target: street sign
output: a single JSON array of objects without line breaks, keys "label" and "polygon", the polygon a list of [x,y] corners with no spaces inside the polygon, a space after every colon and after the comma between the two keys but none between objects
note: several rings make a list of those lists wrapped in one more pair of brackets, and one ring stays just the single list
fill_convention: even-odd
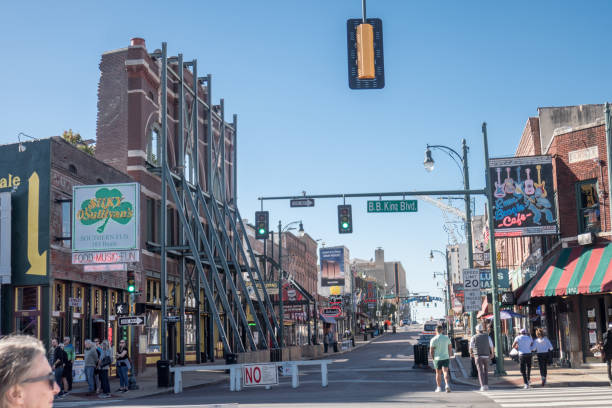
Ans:
[{"label": "street sign", "polygon": [[463,269],[463,273],[464,299],[464,310],[467,312],[477,311],[481,309],[481,302],[482,304],[480,289],[480,269]]},{"label": "street sign", "polygon": [[121,326],[128,326],[143,325],[145,321],[143,317],[139,316],[131,316],[127,317],[120,317],[118,320],[118,324]]},{"label": "street sign", "polygon": [[119,316],[124,316],[129,314],[129,308],[127,303],[117,303],[115,306],[115,314]]},{"label": "street sign", "polygon": [[180,321],[180,317],[178,316],[166,316],[165,319],[168,322],[175,323]]},{"label": "street sign", "polygon": [[69,303],[69,306],[72,307],[82,307],[82,299],[80,298],[70,298],[68,299]]},{"label": "street sign", "polygon": [[394,299],[396,296],[392,294],[386,294],[385,296],[384,294],[384,299]]},{"label": "street sign", "polygon": [[326,317],[335,317],[339,316],[342,312],[341,308],[337,307],[327,307],[329,308],[324,308],[321,310],[321,314]]},{"label": "street sign", "polygon": [[379,213],[402,212],[417,212],[418,209],[417,200],[368,200],[367,205],[367,213]]},{"label": "street sign", "polygon": [[278,385],[278,371],[275,364],[271,363],[265,364],[244,364],[242,368],[243,387]]},{"label": "street sign", "polygon": [[290,202],[290,207],[314,207],[315,205],[315,200],[312,198],[302,198],[298,199],[291,199]]},{"label": "street sign", "polygon": [[501,303],[503,306],[507,306],[515,304],[514,303],[514,293],[510,291],[506,292],[503,292],[501,295]]}]

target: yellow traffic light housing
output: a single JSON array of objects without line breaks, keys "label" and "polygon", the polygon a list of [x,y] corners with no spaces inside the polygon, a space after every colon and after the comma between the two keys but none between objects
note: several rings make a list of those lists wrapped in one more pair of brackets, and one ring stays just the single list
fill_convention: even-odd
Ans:
[{"label": "yellow traffic light housing", "polygon": [[376,79],[374,59],[374,33],[373,26],[369,24],[359,24],[356,29],[357,62],[358,68],[358,79]]}]

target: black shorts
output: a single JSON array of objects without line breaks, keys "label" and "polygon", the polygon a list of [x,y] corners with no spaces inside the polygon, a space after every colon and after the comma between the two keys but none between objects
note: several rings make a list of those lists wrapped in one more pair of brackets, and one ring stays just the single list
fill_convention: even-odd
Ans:
[{"label": "black shorts", "polygon": [[448,369],[450,360],[448,359],[443,359],[445,360],[440,360],[434,361],[434,368],[437,369],[442,369],[442,367],[447,367]]}]

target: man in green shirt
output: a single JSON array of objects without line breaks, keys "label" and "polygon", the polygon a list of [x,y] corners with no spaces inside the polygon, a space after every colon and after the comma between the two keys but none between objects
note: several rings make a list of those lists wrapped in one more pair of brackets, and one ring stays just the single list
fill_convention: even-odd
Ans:
[{"label": "man in green shirt", "polygon": [[452,348],[450,339],[445,335],[443,333],[443,326],[439,324],[436,328],[437,335],[430,340],[430,353],[436,372],[436,381],[437,387],[435,392],[441,392],[441,379],[442,373],[444,374],[445,386],[446,392],[450,392],[449,368],[450,358],[452,354]]}]

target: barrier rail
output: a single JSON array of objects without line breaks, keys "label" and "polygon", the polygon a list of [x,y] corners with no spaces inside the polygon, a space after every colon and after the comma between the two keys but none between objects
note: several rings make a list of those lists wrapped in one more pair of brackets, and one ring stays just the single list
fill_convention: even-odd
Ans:
[{"label": "barrier rail", "polygon": [[[182,373],[189,371],[220,371],[229,370],[230,380],[230,391],[240,391],[242,388],[242,368],[244,364],[231,364],[229,365],[198,365],[176,366],[169,368],[170,372],[174,373],[174,394],[179,393],[183,391]],[[327,366],[332,363],[332,360],[307,360],[303,361],[291,361],[264,363],[260,364],[274,364],[277,369],[282,366],[288,367],[291,374],[291,380],[292,388],[297,388],[299,385],[299,366],[313,366],[320,365],[321,369],[321,383],[322,387],[328,387],[328,373]]]}]

